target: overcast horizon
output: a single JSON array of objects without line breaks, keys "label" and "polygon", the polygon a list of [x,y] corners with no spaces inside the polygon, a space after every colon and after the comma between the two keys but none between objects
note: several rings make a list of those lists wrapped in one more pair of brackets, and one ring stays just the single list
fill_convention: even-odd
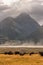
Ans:
[{"label": "overcast horizon", "polygon": [[43,25],[43,0],[0,0],[0,20],[1,22],[4,18],[12,16],[12,17],[16,17],[17,16],[21,13],[25,11],[26,12],[30,15],[33,17],[31,18],[33,18],[41,25]]}]

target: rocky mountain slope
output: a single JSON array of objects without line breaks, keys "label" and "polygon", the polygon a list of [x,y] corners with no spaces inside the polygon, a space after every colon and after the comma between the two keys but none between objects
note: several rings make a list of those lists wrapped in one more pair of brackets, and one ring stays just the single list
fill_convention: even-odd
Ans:
[{"label": "rocky mountain slope", "polygon": [[[34,36],[36,40],[36,37],[39,38],[37,37],[39,34],[42,37],[40,34],[43,34],[43,32],[41,32],[41,30],[40,30],[40,25],[33,18],[31,18],[31,16],[29,16],[27,13],[23,13],[18,16],[16,18],[8,17],[2,21],[0,22],[0,35],[4,35],[5,37],[8,37],[6,39],[8,39],[8,40],[20,40],[21,41],[31,40],[33,38],[34,39]],[[39,30],[37,31],[37,30]],[[36,35],[36,36],[35,36]],[[39,37],[40,38],[40,37]]]}]

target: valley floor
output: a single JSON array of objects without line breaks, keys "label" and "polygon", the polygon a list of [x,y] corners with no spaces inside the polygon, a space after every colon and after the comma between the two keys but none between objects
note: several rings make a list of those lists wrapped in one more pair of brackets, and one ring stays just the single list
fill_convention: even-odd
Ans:
[{"label": "valley floor", "polygon": [[43,56],[41,56],[38,54],[34,54],[30,56],[29,54],[23,56],[17,55],[10,55],[0,54],[0,65],[43,65]]}]

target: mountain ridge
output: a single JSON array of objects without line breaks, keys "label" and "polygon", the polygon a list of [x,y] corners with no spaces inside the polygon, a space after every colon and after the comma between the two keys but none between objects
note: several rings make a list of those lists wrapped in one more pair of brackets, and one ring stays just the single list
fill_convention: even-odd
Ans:
[{"label": "mountain ridge", "polygon": [[25,13],[23,13],[21,14],[15,18],[9,17],[8,17],[1,22],[0,23],[1,26],[0,29],[1,32],[0,35],[3,34],[1,35],[5,35],[6,38],[7,36],[9,40],[20,40],[20,41],[24,40],[22,41],[26,40],[24,41],[29,40],[27,38],[34,32],[41,27],[40,26],[33,18],[32,18],[27,14]]}]

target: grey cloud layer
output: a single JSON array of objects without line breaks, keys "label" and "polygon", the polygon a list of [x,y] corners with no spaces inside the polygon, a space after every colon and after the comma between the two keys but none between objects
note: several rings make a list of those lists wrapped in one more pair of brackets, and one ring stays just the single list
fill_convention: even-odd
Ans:
[{"label": "grey cloud layer", "polygon": [[4,5],[0,6],[0,11],[2,11],[8,9],[9,9],[9,7]]},{"label": "grey cloud layer", "polygon": [[43,21],[43,5],[40,4],[43,3],[43,1],[38,2],[40,1],[38,0],[36,1],[34,0],[33,4],[31,4],[32,8],[31,14],[40,24],[43,23],[42,19]]},{"label": "grey cloud layer", "polygon": [[[39,23],[43,23],[43,22],[40,22],[43,21],[43,5],[40,4],[43,3],[43,0],[33,0],[31,2],[28,2],[28,0],[26,0],[24,1],[24,0],[22,0],[21,2],[18,2],[18,3],[13,3],[13,5],[11,6],[11,8],[8,7],[8,6],[2,6],[0,5],[0,13],[2,11],[5,16],[14,16],[14,15],[18,15],[18,13],[24,12],[23,11],[25,11],[28,12],[32,17],[35,18]],[[3,12],[3,10],[8,10],[7,12]],[[9,10],[8,9],[9,9]]]}]

